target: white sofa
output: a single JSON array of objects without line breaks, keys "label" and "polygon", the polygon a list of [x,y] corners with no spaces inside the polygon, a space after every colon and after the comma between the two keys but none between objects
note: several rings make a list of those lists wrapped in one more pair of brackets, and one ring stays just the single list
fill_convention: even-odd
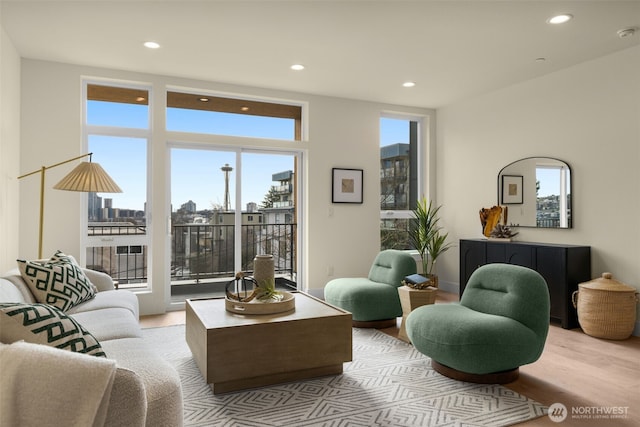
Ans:
[{"label": "white sofa", "polygon": [[[167,427],[183,425],[182,389],[178,373],[166,360],[150,351],[143,340],[138,320],[139,314],[137,296],[128,290],[115,290],[111,277],[103,273],[81,269],[97,289],[96,297],[69,309],[66,313],[95,337],[101,346],[106,358],[63,350],[40,344],[16,342],[12,339],[3,338],[0,347],[0,363],[3,367],[0,382],[0,394],[13,397],[0,403],[0,425],[63,425],[85,420],[87,415],[95,421],[88,425]],[[16,268],[0,278],[0,303],[37,303],[34,296]],[[103,391],[95,392],[96,384],[103,380],[89,377],[97,372],[109,373],[110,365],[113,372],[111,379],[105,380]],[[46,397],[46,404],[35,400],[23,400],[23,397],[46,393],[46,389],[60,391]],[[83,397],[75,406],[67,402],[76,394]],[[55,384],[57,375],[62,377],[61,384]],[[103,399],[96,403],[92,393]],[[40,373],[49,365],[56,368]],[[53,413],[46,411],[57,406],[58,410]]]}]

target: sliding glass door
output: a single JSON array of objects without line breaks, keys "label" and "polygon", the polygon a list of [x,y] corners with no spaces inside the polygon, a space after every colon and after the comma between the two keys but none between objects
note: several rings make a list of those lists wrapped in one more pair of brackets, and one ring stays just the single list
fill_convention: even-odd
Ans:
[{"label": "sliding glass door", "polygon": [[297,217],[296,153],[279,153],[264,151],[251,151],[235,148],[217,148],[207,149],[177,146],[170,148],[171,174],[171,300],[175,303],[191,297],[223,295],[225,285],[240,271],[251,274],[253,270],[253,259],[258,254],[270,254],[274,257],[278,285],[296,287],[298,222]]}]

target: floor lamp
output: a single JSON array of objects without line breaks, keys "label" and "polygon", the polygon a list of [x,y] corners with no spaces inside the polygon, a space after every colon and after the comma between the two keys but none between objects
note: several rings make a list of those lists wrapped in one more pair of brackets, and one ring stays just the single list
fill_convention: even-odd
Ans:
[{"label": "floor lamp", "polygon": [[89,161],[82,162],[67,175],[57,184],[52,188],[61,190],[86,192],[119,193],[123,191],[120,188],[104,170],[98,163],[92,163],[91,160],[92,153],[88,153],[48,166],[43,166],[39,169],[18,177],[18,180],[40,172],[40,206],[39,229],[38,258],[42,260],[44,209],[45,177],[46,170],[51,169],[76,160],[89,156]]}]

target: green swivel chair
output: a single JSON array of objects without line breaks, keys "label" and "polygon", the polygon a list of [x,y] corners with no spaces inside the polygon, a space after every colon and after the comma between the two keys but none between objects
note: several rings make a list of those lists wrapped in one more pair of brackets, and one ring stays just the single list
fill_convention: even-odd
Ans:
[{"label": "green swivel chair", "polygon": [[508,383],[518,378],[519,366],[536,361],[542,353],[549,328],[550,308],[548,287],[542,276],[533,270],[519,266],[504,264],[487,264],[477,269],[471,276],[459,303],[429,305],[420,307],[409,314],[406,325],[407,334],[416,349],[431,358],[434,370],[454,379],[480,383]]},{"label": "green swivel chair", "polygon": [[354,327],[369,327],[382,328],[396,325],[396,318],[402,316],[402,311],[397,288],[402,285],[403,278],[417,272],[415,258],[405,252],[397,250],[384,250],[377,255],[370,269],[368,277],[352,278],[340,278],[334,279],[327,283],[324,289],[325,300],[329,303],[352,313],[352,323]]}]

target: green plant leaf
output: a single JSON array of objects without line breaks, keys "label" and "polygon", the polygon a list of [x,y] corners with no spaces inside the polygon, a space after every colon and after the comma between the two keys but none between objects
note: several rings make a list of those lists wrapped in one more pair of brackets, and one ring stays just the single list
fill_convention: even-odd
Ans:
[{"label": "green plant leaf", "polygon": [[431,200],[427,205],[425,197],[417,202],[416,207],[412,212],[413,216],[409,229],[409,238],[412,245],[418,252],[421,258],[423,266],[423,272],[431,275],[437,257],[453,246],[446,242],[449,233],[441,234],[440,231],[438,212],[442,206],[434,206]]},{"label": "green plant leaf", "polygon": [[275,279],[266,279],[258,283],[258,290],[256,296],[257,299],[264,302],[273,301],[275,302],[283,300],[283,296],[281,292],[275,290]]}]

